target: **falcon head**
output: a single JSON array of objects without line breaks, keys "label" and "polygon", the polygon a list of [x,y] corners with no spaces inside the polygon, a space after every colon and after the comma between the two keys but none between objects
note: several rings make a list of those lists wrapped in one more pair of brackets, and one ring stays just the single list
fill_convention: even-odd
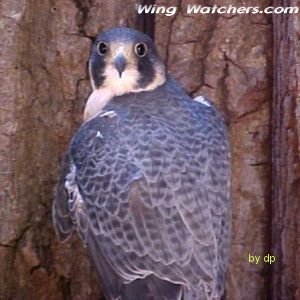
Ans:
[{"label": "falcon head", "polygon": [[113,28],[98,35],[92,48],[89,63],[89,71],[93,90],[103,90],[114,96],[122,95],[127,93],[152,90],[164,83],[166,79],[166,73],[164,65],[159,57],[153,41],[146,35],[138,31],[128,28]]}]

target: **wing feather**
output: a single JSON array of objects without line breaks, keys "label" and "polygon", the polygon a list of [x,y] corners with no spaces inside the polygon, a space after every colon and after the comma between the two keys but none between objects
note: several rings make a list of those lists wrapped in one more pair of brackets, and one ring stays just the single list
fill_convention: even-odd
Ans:
[{"label": "wing feather", "polygon": [[[206,284],[214,288],[217,277],[222,277],[227,263],[229,232],[229,164],[227,139],[224,127],[220,126],[220,119],[211,108],[196,102],[192,104],[185,104],[185,112],[181,117],[174,115],[170,109],[167,121],[155,116],[149,119],[147,113],[128,109],[125,114],[126,120],[116,110],[116,117],[104,121],[97,117],[88,122],[75,137],[70,148],[70,155],[76,169],[75,182],[83,202],[83,208],[74,214],[81,235],[85,241],[96,241],[103,256],[121,278],[127,282],[153,274],[161,278],[188,286],[195,286]],[[64,230],[61,224],[60,229]]]}]

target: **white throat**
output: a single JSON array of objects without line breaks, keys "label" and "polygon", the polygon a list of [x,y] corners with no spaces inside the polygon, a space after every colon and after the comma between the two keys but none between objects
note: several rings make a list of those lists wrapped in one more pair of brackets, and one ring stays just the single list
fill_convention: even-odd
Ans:
[{"label": "white throat", "polygon": [[86,104],[84,112],[84,122],[89,120],[101,112],[104,107],[110,100],[116,96],[118,96],[132,92],[136,92],[147,91],[153,90],[164,83],[166,79],[164,67],[157,67],[155,71],[155,77],[153,81],[147,86],[143,88],[138,88],[137,84],[139,80],[139,73],[135,68],[128,66],[123,72],[121,78],[114,66],[110,65],[106,69],[104,74],[105,78],[103,83],[100,88],[96,89],[93,79],[91,80],[93,91],[89,97]]}]

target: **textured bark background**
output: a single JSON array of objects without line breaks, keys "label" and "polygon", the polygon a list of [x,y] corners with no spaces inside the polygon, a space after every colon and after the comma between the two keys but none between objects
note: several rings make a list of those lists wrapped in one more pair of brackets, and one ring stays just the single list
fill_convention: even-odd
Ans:
[{"label": "textured bark background", "polygon": [[[281,16],[277,16],[274,20],[274,55],[276,59],[274,69],[274,98],[272,106],[273,115],[272,122],[272,166],[273,170],[272,175],[273,182],[272,199],[272,252],[280,258],[277,264],[274,264],[272,271],[272,294],[273,299],[300,299],[300,257],[299,253],[300,247],[300,139],[300,17],[288,18]],[[296,5],[300,6],[300,1],[289,1],[291,5]],[[282,1],[275,1],[276,5],[282,5]]]},{"label": "textured bark background", "polygon": [[[300,262],[298,251],[300,245],[299,212],[300,168],[299,164],[300,110],[300,23],[298,15],[187,15],[180,8],[175,16],[156,15],[156,20],[150,15],[136,17],[134,9],[135,0],[117,1],[93,0],[47,0],[43,1],[23,0],[0,0],[1,65],[0,110],[0,299],[101,299],[101,288],[97,284],[97,279],[90,267],[84,249],[75,235],[65,244],[59,244],[54,234],[51,217],[53,191],[62,154],[72,134],[80,123],[85,101],[91,89],[86,68],[90,45],[97,32],[109,27],[120,26],[137,27],[155,36],[155,41],[170,73],[194,96],[202,94],[214,101],[223,113],[229,125],[232,143],[233,183],[233,240],[226,296],[226,300],[253,299],[300,299]],[[249,6],[248,1],[218,1],[156,0],[157,5],[184,7],[188,4]],[[300,1],[252,0],[251,6],[300,6]],[[256,265],[248,263],[248,254],[264,256],[270,252],[277,257],[272,267],[262,262]]]}]

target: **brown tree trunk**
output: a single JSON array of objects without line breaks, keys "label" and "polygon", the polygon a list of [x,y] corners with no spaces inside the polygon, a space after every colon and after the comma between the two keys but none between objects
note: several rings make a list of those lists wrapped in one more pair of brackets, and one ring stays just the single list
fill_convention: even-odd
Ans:
[{"label": "brown tree trunk", "polygon": [[[1,64],[0,111],[0,299],[102,299],[101,290],[79,239],[74,235],[66,244],[60,244],[54,234],[51,217],[52,198],[61,157],[74,131],[80,123],[85,101],[91,90],[86,65],[92,38],[104,28],[119,26],[134,26],[154,36],[160,53],[172,75],[194,96],[202,94],[210,98],[219,107],[228,123],[231,135],[233,174],[232,186],[233,204],[233,236],[226,299],[231,300],[250,299],[300,299],[299,257],[299,170],[300,100],[299,81],[300,75],[299,16],[286,14],[282,15],[250,15],[187,15],[184,10],[188,4],[242,6],[241,1],[201,0],[156,0],[156,5],[178,6],[175,16],[151,15],[136,17],[134,7],[137,1],[73,0],[60,1],[2,0],[0,4]],[[252,0],[251,6],[300,6],[299,1]],[[248,254],[264,256],[269,253],[277,257],[272,267],[265,263],[253,264],[248,261]],[[142,0],[141,3],[153,3],[153,0]]]},{"label": "brown tree trunk", "polygon": [[[288,300],[293,299],[300,299],[300,258],[299,254],[300,244],[300,148],[300,41],[300,20],[299,15],[274,15],[274,78],[272,114],[272,191],[272,253],[276,256],[277,260],[272,269],[272,278],[271,295],[274,300],[284,299]],[[274,1],[274,6],[296,6],[300,7],[300,1],[279,1]]]}]

